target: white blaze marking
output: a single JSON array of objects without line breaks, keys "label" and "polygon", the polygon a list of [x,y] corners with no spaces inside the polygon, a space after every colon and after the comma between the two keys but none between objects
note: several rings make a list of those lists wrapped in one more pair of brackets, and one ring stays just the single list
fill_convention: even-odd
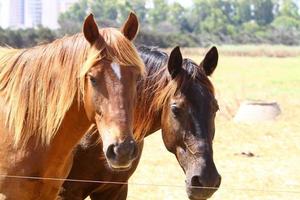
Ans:
[{"label": "white blaze marking", "polygon": [[116,63],[113,62],[111,65],[112,68],[114,72],[120,81],[121,77],[121,72],[120,65]]}]

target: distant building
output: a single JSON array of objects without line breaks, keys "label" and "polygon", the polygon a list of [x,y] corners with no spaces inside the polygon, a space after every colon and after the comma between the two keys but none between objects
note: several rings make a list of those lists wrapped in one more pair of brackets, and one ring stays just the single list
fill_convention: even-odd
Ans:
[{"label": "distant building", "polygon": [[79,0],[0,0],[0,11],[1,15],[0,20],[0,27],[5,28],[22,28],[35,27],[41,25],[53,29],[59,28],[58,22],[58,18],[60,13],[65,11],[74,3]]},{"label": "distant building", "polygon": [[59,15],[61,12],[65,12],[71,5],[78,1],[79,0],[42,0],[42,25],[46,27],[48,27],[54,29],[59,27],[58,20]]},{"label": "distant building", "polygon": [[9,9],[9,0],[3,0],[1,1],[0,2],[0,11],[1,15],[0,20],[0,26],[3,28],[7,28],[9,25],[10,17],[9,12],[10,14],[8,7]]},{"label": "distant building", "polygon": [[26,0],[1,0],[0,3],[0,11],[1,15],[0,20],[0,26],[3,28],[11,27],[14,28],[18,28],[23,27],[24,23],[24,1]]},{"label": "distant building", "polygon": [[46,0],[42,0],[43,4],[42,5],[42,24],[43,26],[48,27],[54,29],[58,28],[59,26],[57,21],[58,21],[59,14],[60,12],[60,8],[59,4],[61,0],[50,0],[52,1]]},{"label": "distant building", "polygon": [[25,22],[24,25],[26,27],[35,27],[42,24],[42,0],[24,0],[25,2],[25,4],[24,9],[25,7],[24,22]]}]

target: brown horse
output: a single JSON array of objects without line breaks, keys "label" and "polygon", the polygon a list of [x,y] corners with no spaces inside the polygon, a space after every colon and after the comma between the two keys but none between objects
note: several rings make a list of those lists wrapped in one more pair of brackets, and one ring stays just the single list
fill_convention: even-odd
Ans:
[{"label": "brown horse", "polygon": [[64,178],[68,175],[73,159],[72,151],[94,122],[101,131],[101,136],[104,146],[103,150],[110,166],[114,168],[128,168],[137,155],[137,146],[133,138],[133,110],[136,93],[136,80],[144,71],[144,65],[131,41],[136,35],[138,28],[138,22],[135,14],[131,14],[120,31],[112,28],[98,29],[92,14],[87,17],[83,26],[83,33],[57,40],[52,43],[27,49],[0,48],[0,199],[18,200],[55,199],[63,181],[53,181],[48,178]]},{"label": "brown horse", "polygon": [[[139,81],[138,86],[138,99],[135,114],[134,133],[136,137],[139,137],[139,158],[140,158],[143,146],[143,137],[151,134],[161,128],[164,142],[167,149],[174,154],[186,174],[186,190],[190,199],[207,199],[216,191],[221,182],[221,178],[217,171],[213,159],[213,152],[212,143],[215,131],[214,120],[218,105],[215,99],[213,86],[207,76],[212,74],[217,65],[218,57],[217,49],[213,46],[199,66],[189,59],[182,60],[182,58],[179,48],[175,48],[170,55],[169,61],[168,55],[163,52],[145,47],[139,49],[140,54],[146,65],[147,76]],[[138,164],[139,160],[135,160],[133,167],[128,171],[110,172],[106,167],[104,155],[102,149],[102,142],[96,144],[94,141],[99,139],[96,129],[92,129],[84,138],[75,150],[74,162],[70,173],[68,179],[94,180],[118,182],[127,182],[129,178],[135,170]],[[128,184],[102,184],[90,182],[82,182],[66,181],[64,184],[60,194],[60,198],[66,200],[81,200],[90,195],[92,200],[126,200]]]}]

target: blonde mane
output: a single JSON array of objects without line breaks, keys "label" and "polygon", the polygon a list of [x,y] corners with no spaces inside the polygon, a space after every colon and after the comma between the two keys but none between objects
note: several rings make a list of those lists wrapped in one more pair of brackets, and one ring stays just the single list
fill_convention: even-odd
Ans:
[{"label": "blonde mane", "polygon": [[84,90],[85,76],[88,71],[96,60],[102,59],[103,55],[108,55],[114,60],[124,65],[134,67],[138,69],[142,74],[144,71],[144,65],[132,43],[124,37],[122,33],[115,29],[108,28],[104,29],[100,29],[100,33],[104,38],[106,43],[100,52],[91,47],[82,34],[77,34],[73,36],[59,39],[49,44],[26,49],[16,49],[0,47],[0,96],[3,98],[2,107],[5,107],[6,114],[6,124],[13,133],[14,137],[15,145],[22,146],[26,144],[31,136],[37,138],[38,142],[47,145],[56,133],[62,122],[66,113],[74,102],[75,96],[81,101]]}]

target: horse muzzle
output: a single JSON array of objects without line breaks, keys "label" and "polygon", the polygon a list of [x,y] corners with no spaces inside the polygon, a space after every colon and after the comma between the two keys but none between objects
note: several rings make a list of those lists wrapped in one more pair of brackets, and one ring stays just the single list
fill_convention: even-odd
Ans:
[{"label": "horse muzzle", "polygon": [[129,138],[131,139],[127,139],[120,143],[115,143],[111,144],[107,147],[106,151],[104,151],[109,165],[112,170],[122,171],[130,169],[133,161],[137,158],[138,154],[138,147],[136,143],[133,139]]}]

